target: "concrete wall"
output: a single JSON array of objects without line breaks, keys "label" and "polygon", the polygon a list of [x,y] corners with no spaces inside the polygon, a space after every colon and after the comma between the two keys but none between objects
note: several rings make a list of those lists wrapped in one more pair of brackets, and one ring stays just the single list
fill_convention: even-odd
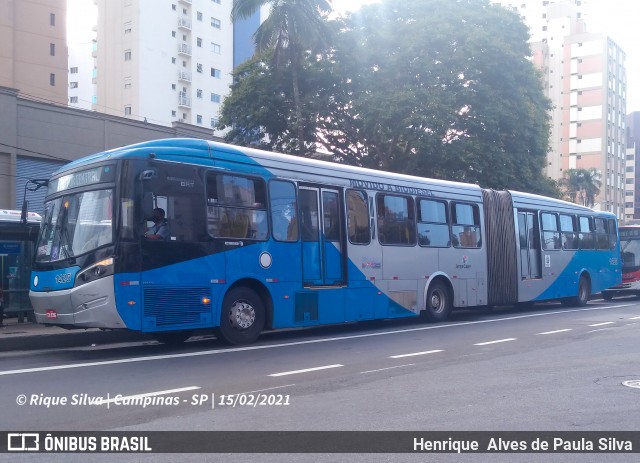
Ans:
[{"label": "concrete wall", "polygon": [[87,155],[134,143],[156,139],[182,137],[214,139],[212,129],[174,122],[171,127],[152,124],[100,113],[34,101],[21,97],[16,89],[0,87],[0,208],[13,209],[15,205],[16,159],[21,156],[62,161],[71,161]]}]

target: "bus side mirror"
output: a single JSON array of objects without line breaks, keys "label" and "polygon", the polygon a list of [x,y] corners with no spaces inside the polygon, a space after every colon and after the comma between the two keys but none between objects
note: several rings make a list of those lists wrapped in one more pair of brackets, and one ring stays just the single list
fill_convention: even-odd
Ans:
[{"label": "bus side mirror", "polygon": [[25,225],[27,224],[28,206],[28,201],[24,198],[22,205],[20,221],[20,223]]},{"label": "bus side mirror", "polygon": [[143,208],[143,215],[145,219],[150,220],[153,215],[153,211],[154,207],[153,202],[153,193],[149,192],[148,192],[144,194],[143,199],[142,210]]}]

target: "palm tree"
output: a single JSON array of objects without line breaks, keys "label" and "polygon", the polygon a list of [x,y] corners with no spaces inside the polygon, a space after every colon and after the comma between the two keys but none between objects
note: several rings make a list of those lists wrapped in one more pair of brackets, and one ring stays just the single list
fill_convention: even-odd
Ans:
[{"label": "palm tree", "polygon": [[319,51],[326,47],[329,42],[330,29],[324,17],[332,10],[331,0],[233,0],[231,19],[234,23],[238,19],[248,18],[258,11],[261,7],[267,5],[271,6],[269,16],[259,27],[253,37],[257,52],[273,50],[273,67],[278,70],[290,66],[292,75],[292,82],[295,113],[295,122],[299,152],[303,152],[304,133],[298,71],[303,64],[305,53],[312,51]]},{"label": "palm tree", "polygon": [[595,203],[595,199],[600,192],[601,181],[599,171],[594,168],[588,169],[570,169],[565,172],[565,177],[559,182],[563,188],[566,198],[573,202],[576,202],[588,207],[593,207]]}]

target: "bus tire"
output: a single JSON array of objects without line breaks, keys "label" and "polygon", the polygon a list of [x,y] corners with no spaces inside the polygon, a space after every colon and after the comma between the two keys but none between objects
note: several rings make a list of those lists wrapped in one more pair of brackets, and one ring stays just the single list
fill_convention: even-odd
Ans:
[{"label": "bus tire", "polygon": [[576,296],[562,299],[562,304],[566,306],[570,306],[581,307],[585,306],[588,302],[591,292],[589,279],[584,275],[582,275],[579,280],[578,287],[578,291]]},{"label": "bus tire", "polygon": [[441,281],[434,281],[429,287],[426,299],[425,309],[423,312],[423,318],[430,322],[440,322],[447,319],[452,309],[452,299],[451,294],[447,286]]},{"label": "bus tire", "polygon": [[235,345],[248,344],[253,342],[260,336],[265,324],[265,311],[263,302],[256,292],[249,288],[245,287],[237,287],[232,289],[225,295],[222,306],[220,325],[218,333],[222,341],[228,344]]},{"label": "bus tire", "polygon": [[191,337],[192,333],[188,331],[172,331],[170,332],[162,332],[154,333],[153,337],[160,343],[168,345],[178,345],[183,343]]}]

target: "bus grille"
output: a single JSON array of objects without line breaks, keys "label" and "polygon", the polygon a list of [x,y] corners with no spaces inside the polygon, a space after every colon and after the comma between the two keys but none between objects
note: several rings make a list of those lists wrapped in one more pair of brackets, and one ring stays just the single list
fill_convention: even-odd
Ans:
[{"label": "bus grille", "polygon": [[175,287],[171,288],[161,287],[144,287],[144,328],[164,327],[180,325],[201,325],[205,326],[211,324],[211,303],[204,303],[203,299],[211,299],[211,289],[204,287]]}]

